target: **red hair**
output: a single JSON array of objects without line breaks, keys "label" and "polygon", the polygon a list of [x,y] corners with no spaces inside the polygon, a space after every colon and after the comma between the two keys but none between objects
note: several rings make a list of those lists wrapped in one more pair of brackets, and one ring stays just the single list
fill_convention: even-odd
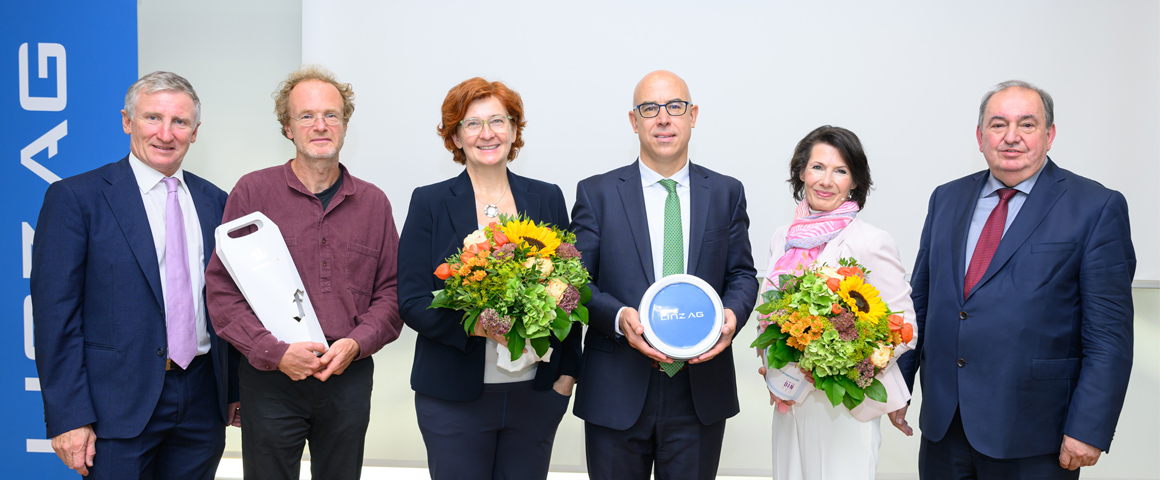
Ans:
[{"label": "red hair", "polygon": [[450,89],[442,105],[442,121],[436,132],[444,139],[445,148],[453,154],[455,163],[466,164],[466,156],[462,149],[456,146],[452,137],[458,130],[459,122],[464,119],[468,108],[475,101],[492,97],[497,98],[512,118],[515,129],[515,137],[508,155],[508,162],[514,160],[523,144],[522,131],[526,124],[524,117],[522,100],[519,94],[500,82],[489,82],[480,77],[474,77],[463,82]]}]

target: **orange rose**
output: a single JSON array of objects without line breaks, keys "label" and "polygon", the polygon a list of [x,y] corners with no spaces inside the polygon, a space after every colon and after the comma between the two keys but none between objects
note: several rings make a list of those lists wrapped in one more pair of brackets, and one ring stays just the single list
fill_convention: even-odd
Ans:
[{"label": "orange rose", "polygon": [[434,274],[441,280],[445,280],[451,276],[452,272],[450,267],[447,263],[443,263],[435,270]]},{"label": "orange rose", "polygon": [[826,283],[827,287],[833,292],[838,292],[840,288],[840,284],[841,280],[838,278],[832,277],[828,279],[827,278]]},{"label": "orange rose", "polygon": [[493,240],[497,248],[502,246],[510,242],[510,240],[502,231],[498,229],[493,230]]}]

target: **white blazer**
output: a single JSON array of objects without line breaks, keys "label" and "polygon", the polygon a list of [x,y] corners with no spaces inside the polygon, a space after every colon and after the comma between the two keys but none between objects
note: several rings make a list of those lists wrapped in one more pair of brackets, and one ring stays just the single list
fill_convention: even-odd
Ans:
[{"label": "white blazer", "polygon": [[[817,264],[825,264],[837,268],[839,258],[853,257],[870,272],[866,280],[879,290],[882,299],[892,311],[903,311],[904,321],[915,327],[914,335],[910,342],[897,346],[889,365],[877,375],[887,391],[888,401],[884,403],[867,398],[850,413],[857,419],[864,422],[904,407],[911,397],[896,361],[898,357],[916,346],[919,332],[916,327],[913,303],[910,297],[911,287],[905,279],[905,271],[900,261],[896,243],[890,234],[856,218],[825,246],[816,259]],[[766,272],[766,278],[777,261],[785,252],[785,237],[790,225],[783,225],[774,234],[771,241],[769,262]],[[762,292],[769,288],[767,280],[762,282]]]}]

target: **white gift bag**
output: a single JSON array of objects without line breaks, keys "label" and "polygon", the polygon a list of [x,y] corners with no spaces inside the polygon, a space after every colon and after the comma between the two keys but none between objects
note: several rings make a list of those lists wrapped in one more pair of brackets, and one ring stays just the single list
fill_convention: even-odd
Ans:
[{"label": "white gift bag", "polygon": [[[277,225],[260,212],[254,212],[219,226],[215,231],[216,249],[218,256],[256,315],[266,329],[278,339],[287,343],[311,341],[328,345],[313,307],[297,269]],[[229,233],[251,226],[256,228],[255,232],[236,238],[230,238]]]}]

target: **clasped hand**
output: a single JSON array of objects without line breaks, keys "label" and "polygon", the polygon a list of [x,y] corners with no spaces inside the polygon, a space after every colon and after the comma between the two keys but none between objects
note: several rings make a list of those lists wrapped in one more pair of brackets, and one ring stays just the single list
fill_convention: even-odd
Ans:
[{"label": "clasped hand", "polygon": [[[639,320],[639,313],[635,308],[627,307],[622,310],[619,318],[620,330],[632,347],[651,359],[660,363],[673,363],[672,359],[651,347],[643,337],[644,329]],[[723,351],[730,345],[736,330],[737,321],[734,312],[726,307],[723,311],[725,319],[721,332],[721,336],[711,349],[705,353],[688,361],[689,364],[703,363],[710,360]]]},{"label": "clasped hand", "polygon": [[[302,342],[290,344],[278,365],[278,369],[295,381],[299,381],[311,376],[325,382],[330,376],[342,374],[352,361],[358,357],[360,350],[359,344],[355,340],[348,338],[343,338],[332,343],[328,350],[324,344],[313,342]],[[313,352],[324,351],[323,355],[319,357]]]}]

